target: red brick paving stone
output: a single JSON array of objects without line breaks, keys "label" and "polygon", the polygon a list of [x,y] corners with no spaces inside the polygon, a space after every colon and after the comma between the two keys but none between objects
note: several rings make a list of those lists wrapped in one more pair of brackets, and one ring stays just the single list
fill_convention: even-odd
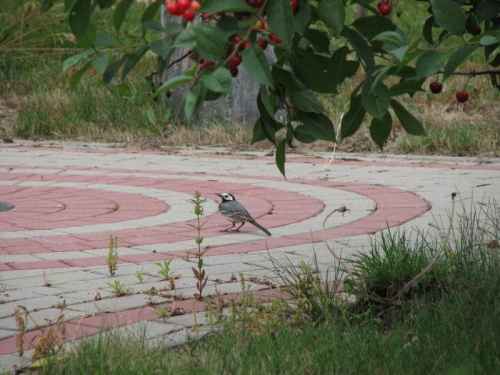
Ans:
[{"label": "red brick paving stone", "polygon": [[156,244],[169,243],[181,241],[193,240],[195,238],[190,236],[183,233],[179,234],[169,233],[164,234],[158,234],[151,236],[139,237],[131,238],[127,238],[127,242],[135,246],[146,245],[152,245]]},{"label": "red brick paving stone", "polygon": [[16,262],[8,263],[8,266],[15,270],[23,270],[40,269],[47,268],[45,269],[56,268],[66,268],[70,267],[62,262],[56,261],[40,261],[38,262]]},{"label": "red brick paving stone", "polygon": [[142,321],[153,320],[158,318],[154,313],[156,308],[149,307],[139,308],[118,312],[92,316],[81,319],[69,321],[72,323],[77,323],[84,327],[91,327],[98,330],[105,329],[105,330],[135,323]]},{"label": "red brick paving stone", "polygon": [[44,246],[36,244],[33,245],[27,246],[16,246],[6,247],[4,248],[8,253],[12,255],[30,254],[49,253],[53,251]]},{"label": "red brick paving stone", "polygon": [[144,254],[122,255],[119,256],[119,259],[123,259],[122,260],[130,263],[151,262],[157,261],[168,260],[175,258],[175,256],[174,256],[169,253],[147,253],[145,252]]},{"label": "red brick paving stone", "polygon": [[10,267],[4,263],[0,263],[0,271],[11,271],[14,269]]}]

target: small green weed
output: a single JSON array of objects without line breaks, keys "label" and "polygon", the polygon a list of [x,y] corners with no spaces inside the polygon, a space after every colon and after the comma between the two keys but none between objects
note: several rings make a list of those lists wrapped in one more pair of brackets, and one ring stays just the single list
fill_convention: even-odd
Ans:
[{"label": "small green weed", "polygon": [[160,267],[160,269],[157,273],[161,275],[164,281],[165,280],[170,280],[173,276],[173,274],[170,269],[170,265],[172,261],[173,260],[165,260],[162,262],[155,262],[154,264]]},{"label": "small green weed", "polygon": [[118,259],[118,240],[116,236],[110,236],[110,242],[108,255],[107,260],[107,264],[110,276],[114,276],[117,269]]},{"label": "small green weed", "polygon": [[132,288],[128,287],[126,287],[123,283],[116,279],[113,283],[109,282],[107,284],[109,287],[113,289],[114,294],[118,297],[132,294],[133,292]]}]

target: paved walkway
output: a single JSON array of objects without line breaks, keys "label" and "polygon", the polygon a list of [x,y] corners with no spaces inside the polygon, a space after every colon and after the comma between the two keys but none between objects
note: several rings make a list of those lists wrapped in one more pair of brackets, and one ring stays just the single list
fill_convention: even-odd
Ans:
[{"label": "paved walkway", "polygon": [[[430,230],[435,217],[445,216],[450,207],[450,194],[457,191],[466,208],[473,201],[500,200],[500,159],[426,158],[421,157],[337,155],[337,160],[328,167],[328,154],[289,157],[286,180],[281,177],[271,157],[263,157],[263,153],[229,154],[214,149],[185,151],[171,154],[72,145],[68,147],[35,147],[31,144],[0,145],[0,202],[3,209],[14,208],[0,213],[0,371],[27,364],[43,328],[55,321],[65,300],[64,316],[68,339],[75,340],[97,333],[103,328],[143,325],[147,322],[148,336],[152,341],[161,338],[178,344],[196,333],[190,327],[204,323],[203,304],[193,299],[196,289],[191,269],[195,262],[185,254],[196,249],[195,230],[186,224],[192,223],[195,217],[189,200],[196,190],[208,199],[205,208],[204,245],[207,249],[205,264],[209,278],[205,294],[218,292],[228,298],[241,291],[240,272],[245,276],[247,286],[260,299],[272,294],[268,281],[272,273],[268,253],[276,260],[310,261],[315,250],[322,271],[332,265],[332,259],[323,242],[323,236],[346,257],[369,247],[370,236],[389,227],[416,228]],[[247,223],[239,233],[220,233],[229,224],[217,212],[217,192],[232,192],[260,223],[273,232],[270,238]],[[24,306],[29,313],[27,332],[23,338],[24,356],[17,355],[17,328],[13,312],[19,306]],[[106,264],[111,234],[118,238],[118,268],[114,277],[110,277]],[[181,277],[175,281],[175,290],[169,290],[169,283],[161,279],[157,262],[172,260],[170,269]],[[160,320],[155,312],[158,305],[189,313]],[[131,295],[116,297],[108,284],[117,281],[131,289]],[[344,204],[349,210],[346,214],[331,216],[324,233],[320,230],[326,214]],[[135,274],[141,269],[145,279],[141,283]]]}]

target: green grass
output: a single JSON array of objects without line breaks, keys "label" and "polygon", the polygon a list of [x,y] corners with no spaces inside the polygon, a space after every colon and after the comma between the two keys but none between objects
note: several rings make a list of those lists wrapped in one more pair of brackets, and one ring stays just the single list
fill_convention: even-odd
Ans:
[{"label": "green grass", "polygon": [[[449,238],[446,234],[447,222],[436,222],[440,229],[436,234],[392,232],[373,242],[371,251],[359,256],[354,264],[354,271],[367,289],[379,296],[391,296],[400,287],[399,280],[407,280],[422,269],[439,248],[444,251],[424,284],[436,279],[444,288],[411,288],[412,293],[393,303],[377,305],[377,301],[367,304],[361,293],[353,302],[341,302],[329,288],[318,290],[313,280],[327,281],[312,272],[312,268],[304,264],[294,270],[285,267],[288,280],[296,280],[288,286],[293,296],[305,299],[331,297],[331,303],[311,305],[311,310],[303,309],[306,304],[293,297],[291,303],[277,301],[267,306],[253,305],[251,295],[247,294],[240,305],[233,306],[231,315],[224,323],[224,328],[199,341],[195,340],[179,348],[150,347],[141,332],[126,336],[113,333],[85,340],[63,356],[50,359],[47,366],[39,370],[39,374],[215,374],[321,374],[330,373],[353,374],[494,374],[500,367],[500,254],[498,244],[500,237],[500,210],[495,201],[458,212],[454,231]],[[320,309],[322,314],[312,314],[312,309]],[[409,235],[417,236],[409,242]]]}]

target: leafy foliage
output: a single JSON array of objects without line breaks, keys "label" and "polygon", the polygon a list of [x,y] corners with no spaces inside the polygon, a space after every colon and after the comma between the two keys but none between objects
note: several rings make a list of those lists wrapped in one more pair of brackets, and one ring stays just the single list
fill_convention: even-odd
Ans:
[{"label": "leafy foliage", "polygon": [[[114,6],[114,28],[119,31],[133,0],[65,0],[70,27],[85,51],[69,58],[64,64],[65,69],[77,64],[82,66],[71,80],[71,87],[75,87],[83,74],[90,69],[89,61],[96,61],[105,54],[107,65],[102,72],[104,85],[119,84],[147,52],[157,55],[159,77],[177,60],[171,58],[177,50],[185,59],[189,56],[194,60],[191,68],[161,85],[153,95],[164,95],[182,85],[188,85],[189,89],[184,104],[184,113],[188,120],[197,114],[203,102],[228,94],[232,90],[231,75],[236,77],[240,61],[251,78],[262,86],[257,99],[260,118],[255,124],[253,141],[270,140],[278,149],[277,164],[283,175],[286,146],[293,147],[293,141],[312,142],[318,138],[336,142],[332,124],[316,95],[322,93],[342,94],[338,86],[347,78],[357,74],[363,77],[363,82],[352,91],[349,109],[342,122],[340,138],[347,137],[355,133],[366,119],[371,117],[370,134],[377,145],[382,148],[396,117],[407,132],[414,135],[422,135],[426,133],[419,120],[394,98],[401,95],[411,95],[421,90],[425,77],[444,71],[443,80],[447,80],[473,51],[482,48],[487,63],[494,67],[500,66],[500,7],[496,1],[482,0],[427,0],[429,17],[422,25],[422,36],[407,35],[398,27],[399,19],[382,17],[370,0],[331,0],[317,1],[299,0],[293,9],[289,0],[261,0],[201,1],[199,20],[196,24],[171,22],[164,27],[157,19],[161,1],[156,0],[145,10],[137,30],[133,33],[140,41],[139,46],[127,47],[96,28],[92,21],[92,13]],[[352,22],[348,16],[354,6],[363,7],[366,14]],[[119,59],[109,58],[109,53],[117,49],[131,49]],[[413,16],[404,13],[403,2],[391,1],[403,18]],[[272,44],[275,58],[270,58],[262,51],[267,44]],[[49,9],[54,0],[44,0],[44,9]],[[177,0],[166,0],[170,5]]]}]

